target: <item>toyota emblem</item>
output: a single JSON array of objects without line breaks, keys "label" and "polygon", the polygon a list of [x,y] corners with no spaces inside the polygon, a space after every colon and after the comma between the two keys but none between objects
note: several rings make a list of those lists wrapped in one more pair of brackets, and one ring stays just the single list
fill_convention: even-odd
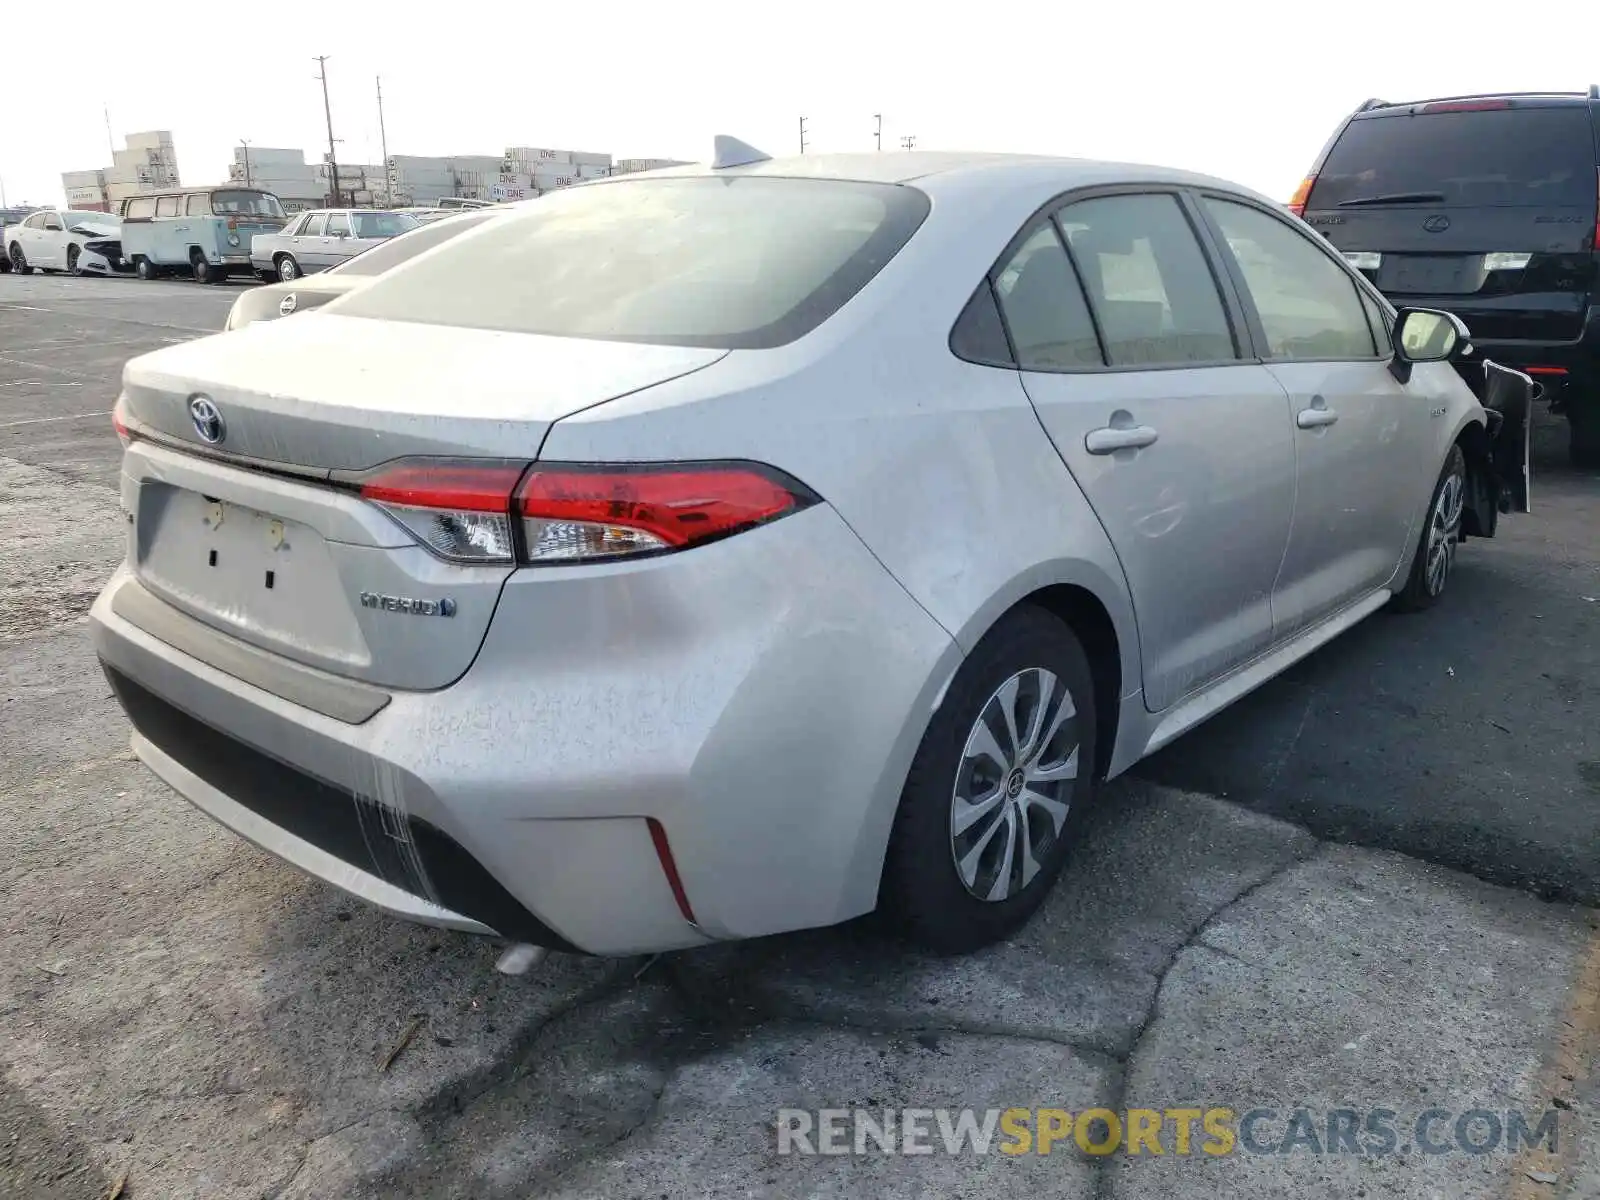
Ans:
[{"label": "toyota emblem", "polygon": [[1442,232],[1450,228],[1451,221],[1446,214],[1436,214],[1428,217],[1422,222],[1422,228],[1426,231],[1432,233]]},{"label": "toyota emblem", "polygon": [[279,317],[285,317],[292,314],[296,310],[297,304],[297,300],[295,295],[292,293],[283,298],[278,307]]},{"label": "toyota emblem", "polygon": [[189,410],[194,427],[199,437],[208,444],[217,444],[223,441],[225,434],[225,425],[222,415],[216,405],[208,396],[196,395],[189,400]]}]

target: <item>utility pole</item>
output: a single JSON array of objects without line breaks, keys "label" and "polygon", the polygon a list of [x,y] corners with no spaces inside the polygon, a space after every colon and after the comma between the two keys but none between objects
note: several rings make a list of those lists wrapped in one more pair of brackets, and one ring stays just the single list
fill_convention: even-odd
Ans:
[{"label": "utility pole", "polygon": [[380,130],[380,143],[382,158],[382,165],[384,184],[384,200],[386,204],[392,203],[392,199],[389,194],[388,175],[388,159],[381,87],[381,77],[377,77],[377,105]]},{"label": "utility pole", "polygon": [[803,155],[806,151],[806,128],[807,118],[802,115],[799,119],[800,147],[800,153]]},{"label": "utility pole", "polygon": [[332,207],[336,208],[341,207],[341,200],[339,176],[334,146],[335,142],[331,120],[331,111],[328,94],[325,65],[328,56],[315,56],[315,61],[319,62],[319,78],[322,84],[329,149],[329,166]]},{"label": "utility pole", "polygon": [[882,147],[882,113],[875,114],[876,126],[875,138],[877,151],[881,151]]},{"label": "utility pole", "polygon": [[901,137],[900,141],[903,149],[909,151],[913,149],[916,139],[915,135],[906,135]]},{"label": "utility pole", "polygon": [[247,189],[252,186],[252,180],[249,153],[249,147],[250,143],[245,139],[240,139],[240,143],[244,150],[244,155],[243,164],[245,172],[245,181]]}]

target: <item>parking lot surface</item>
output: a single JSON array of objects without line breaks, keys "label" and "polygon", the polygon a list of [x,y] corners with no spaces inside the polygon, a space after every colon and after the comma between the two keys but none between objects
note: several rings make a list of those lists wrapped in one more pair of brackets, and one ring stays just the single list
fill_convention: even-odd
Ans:
[{"label": "parking lot surface", "polygon": [[[964,959],[924,959],[882,942],[867,924],[646,960],[553,959],[521,979],[494,973],[494,945],[398,923],[295,873],[203,819],[132,760],[125,725],[85,640],[82,616],[122,551],[110,409],[122,363],[135,353],[219,329],[236,288],[0,275],[0,1189],[0,1196],[145,1198],[949,1196],[1600,1196],[1595,1047],[1600,1031],[1600,739],[1594,719],[1600,595],[1600,480],[1562,470],[1551,427],[1537,456],[1534,515],[1510,519],[1494,543],[1468,542],[1448,600],[1429,615],[1374,618],[1110,786],[1076,864],[1036,920],[1012,942]],[[1259,1138],[1285,1152],[1178,1153],[1169,1127],[1162,1154],[1085,1154],[1068,1138],[1048,1154],[779,1154],[779,1110],[864,1109],[1272,1109]],[[1391,1154],[1286,1151],[1285,1118],[1296,1109],[1394,1109],[1402,1135],[1420,1110],[1559,1113],[1557,1146],[1433,1154],[1401,1135]]]}]

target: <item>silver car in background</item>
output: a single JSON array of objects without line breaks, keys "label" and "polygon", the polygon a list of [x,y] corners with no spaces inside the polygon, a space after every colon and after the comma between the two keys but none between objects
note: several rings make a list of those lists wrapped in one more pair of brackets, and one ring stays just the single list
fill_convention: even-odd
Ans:
[{"label": "silver car in background", "polygon": [[255,235],[251,241],[251,264],[259,278],[289,281],[334,267],[390,238],[418,228],[421,222],[403,212],[348,209],[318,209],[295,215],[278,232]]},{"label": "silver car in background", "polygon": [[538,945],[615,956],[828,925],[875,910],[921,946],[959,953],[1008,936],[1034,913],[1076,846],[1095,788],[1382,607],[1428,608],[1444,593],[1461,538],[1493,535],[1501,512],[1526,508],[1526,377],[1477,363],[1460,322],[1438,311],[1395,312],[1314,233],[1271,200],[1209,176],[1105,162],[920,152],[772,160],[728,139],[713,163],[582,184],[483,224],[300,319],[168,347],[129,362],[117,406],[128,557],[92,607],[91,636],[147,766],[201,810],[298,867],[404,917]]},{"label": "silver car in background", "polygon": [[365,286],[382,273],[508,210],[500,208],[445,216],[442,220],[424,223],[313,276],[270,284],[241,292],[231,308],[223,330],[237,330],[259,321],[312,311],[335,298]]}]

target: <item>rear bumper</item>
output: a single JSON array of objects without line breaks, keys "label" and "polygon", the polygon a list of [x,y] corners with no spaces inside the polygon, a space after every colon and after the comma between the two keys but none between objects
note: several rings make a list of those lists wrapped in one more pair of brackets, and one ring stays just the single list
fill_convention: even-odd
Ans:
[{"label": "rear bumper", "polygon": [[[405,918],[599,954],[648,952],[834,923],[871,909],[898,792],[939,690],[960,657],[951,639],[894,581],[831,509],[820,506],[730,540],[666,559],[513,575],[476,662],[456,685],[433,693],[401,692],[359,724],[302,706],[189,654],[118,614],[117,593],[141,586],[123,567],[90,611],[94,644],[135,727],[134,750],[172,788],[223,824],[304,870]],[[663,829],[696,922],[684,918],[658,856],[648,820]]]}]

